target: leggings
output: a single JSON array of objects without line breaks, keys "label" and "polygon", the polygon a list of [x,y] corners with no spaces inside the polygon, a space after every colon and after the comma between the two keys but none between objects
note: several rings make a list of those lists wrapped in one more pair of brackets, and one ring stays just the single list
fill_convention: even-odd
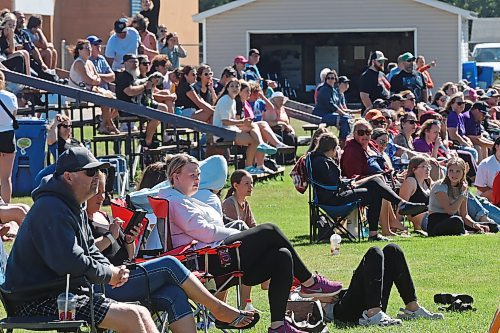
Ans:
[{"label": "leggings", "polygon": [[357,323],[363,312],[364,311],[371,308],[379,307],[386,311],[390,294],[393,284],[395,285],[405,305],[417,299],[415,289],[404,254],[401,248],[395,244],[389,244],[382,250],[374,246],[368,250],[355,271],[351,280],[349,287],[334,307],[334,316],[336,320],[348,323]]},{"label": "leggings", "polygon": [[444,213],[433,213],[429,215],[427,231],[429,236],[439,236],[460,235],[465,234],[464,222],[461,216],[455,215],[451,215]]},{"label": "leggings", "polygon": [[369,180],[352,190],[348,190],[343,192],[334,199],[336,205],[342,205],[360,200],[361,205],[368,206],[368,212],[367,217],[370,231],[377,231],[382,202],[382,199],[386,199],[393,204],[399,204],[402,200],[380,177],[376,177]]},{"label": "leggings", "polygon": [[[254,286],[271,279],[270,283],[268,295],[271,317],[271,321],[280,321],[284,319],[287,302],[294,275],[300,282],[304,282],[312,276],[312,274],[301,260],[290,242],[278,227],[272,224],[262,224],[255,227],[230,236],[224,240],[224,244],[230,244],[238,241],[242,241],[239,251],[243,276],[242,280],[243,284],[250,286]],[[212,266],[214,262],[209,262],[209,272],[213,274],[211,270],[218,270]]]}]

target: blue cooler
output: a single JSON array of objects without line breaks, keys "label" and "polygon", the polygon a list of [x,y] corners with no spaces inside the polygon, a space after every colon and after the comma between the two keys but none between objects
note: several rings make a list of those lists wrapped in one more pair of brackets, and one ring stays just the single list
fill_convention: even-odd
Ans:
[{"label": "blue cooler", "polygon": [[476,62],[474,61],[467,61],[469,62],[464,62],[462,65],[462,79],[466,79],[470,82],[470,86],[474,88],[477,87],[477,82],[478,78]]},{"label": "blue cooler", "polygon": [[478,70],[478,86],[483,89],[486,90],[487,88],[492,86],[494,77],[494,68],[489,66],[477,66]]},{"label": "blue cooler", "polygon": [[15,132],[16,140],[16,146],[17,150],[12,173],[13,196],[25,196],[30,195],[33,188],[34,180],[38,172],[44,168],[45,158],[45,149],[47,134],[46,121],[35,118],[18,118],[19,128]]}]

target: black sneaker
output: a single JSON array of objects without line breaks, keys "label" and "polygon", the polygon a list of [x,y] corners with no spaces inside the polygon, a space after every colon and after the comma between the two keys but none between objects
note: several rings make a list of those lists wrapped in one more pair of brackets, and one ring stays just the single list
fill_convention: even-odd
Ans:
[{"label": "black sneaker", "polygon": [[377,233],[376,235],[370,236],[368,237],[368,241],[390,241],[390,239]]}]

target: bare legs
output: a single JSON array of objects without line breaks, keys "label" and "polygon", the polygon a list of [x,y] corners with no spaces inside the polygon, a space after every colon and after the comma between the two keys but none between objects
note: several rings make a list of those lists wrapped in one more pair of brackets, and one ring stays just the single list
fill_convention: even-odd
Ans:
[{"label": "bare legs", "polygon": [[139,305],[122,303],[112,303],[103,321],[99,326],[101,328],[111,329],[120,333],[157,333],[158,331],[154,323],[148,310],[144,307]]},{"label": "bare legs", "polygon": [[13,165],[15,154],[13,153],[0,153],[0,183],[1,187],[0,194],[1,197],[6,203],[10,203],[11,198],[12,194],[12,173]]}]

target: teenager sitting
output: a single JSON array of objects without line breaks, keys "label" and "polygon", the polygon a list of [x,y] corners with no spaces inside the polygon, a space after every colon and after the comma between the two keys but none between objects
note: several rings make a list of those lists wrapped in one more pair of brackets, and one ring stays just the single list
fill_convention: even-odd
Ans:
[{"label": "teenager sitting", "polygon": [[[270,224],[262,224],[248,230],[240,232],[234,229],[226,228],[221,215],[211,207],[191,197],[198,191],[200,173],[198,161],[193,157],[186,154],[180,154],[173,157],[169,162],[167,169],[167,174],[172,188],[161,190],[159,196],[169,200],[169,215],[171,226],[173,247],[189,243],[193,240],[198,240],[197,247],[213,246],[241,242],[239,249],[241,269],[243,272],[242,283],[251,286],[259,284],[270,279],[269,294],[269,300],[271,316],[271,326],[268,331],[273,333],[282,332],[297,332],[284,320],[287,301],[294,276],[302,283],[301,296],[306,297],[326,297],[336,295],[340,290],[342,285],[317,275],[313,275],[304,264],[287,238],[277,226]],[[208,262],[208,272],[216,276],[227,273],[220,265],[218,260]],[[199,262],[204,266],[204,261]]]}]

